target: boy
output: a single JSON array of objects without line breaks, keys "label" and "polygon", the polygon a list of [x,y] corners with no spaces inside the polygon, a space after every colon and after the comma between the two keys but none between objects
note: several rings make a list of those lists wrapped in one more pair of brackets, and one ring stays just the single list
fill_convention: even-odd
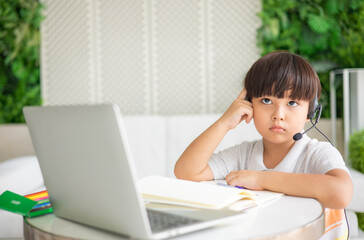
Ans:
[{"label": "boy", "polygon": [[[343,209],[350,203],[352,195],[352,182],[340,153],[328,143],[320,142],[305,135],[298,142],[293,139],[294,135],[303,131],[304,125],[314,115],[321,90],[320,82],[316,73],[308,62],[300,56],[286,52],[273,52],[256,61],[246,75],[244,82],[244,89],[223,115],[203,133],[191,143],[178,160],[175,166],[175,177],[188,180],[199,181],[218,179],[225,179],[229,185],[238,186],[255,190],[270,190],[296,196],[316,198],[325,208],[336,209]],[[218,153],[213,153],[227,132],[235,127],[244,120],[248,123],[254,118],[254,125],[262,137],[261,141],[245,142]]]}]

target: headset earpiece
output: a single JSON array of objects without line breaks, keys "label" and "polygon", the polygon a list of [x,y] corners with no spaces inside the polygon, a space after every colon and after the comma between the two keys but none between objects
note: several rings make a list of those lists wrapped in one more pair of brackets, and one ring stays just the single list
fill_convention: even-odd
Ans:
[{"label": "headset earpiece", "polygon": [[322,106],[318,103],[317,96],[318,95],[316,95],[312,105],[310,107],[307,118],[309,119],[313,119],[315,116],[318,110],[319,111],[321,107]]}]

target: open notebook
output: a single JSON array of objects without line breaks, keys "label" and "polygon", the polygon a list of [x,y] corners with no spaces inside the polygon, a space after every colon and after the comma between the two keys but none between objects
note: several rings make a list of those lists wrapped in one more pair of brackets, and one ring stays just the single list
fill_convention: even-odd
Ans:
[{"label": "open notebook", "polygon": [[283,195],[282,193],[278,193],[266,191],[252,191],[245,189],[241,189],[227,185],[225,181],[219,181],[197,182],[176,179],[157,176],[149,176],[139,180],[138,184],[144,200],[146,202],[158,203],[176,205],[199,208],[214,209],[219,209],[226,208],[230,210],[239,211],[277,198]]}]

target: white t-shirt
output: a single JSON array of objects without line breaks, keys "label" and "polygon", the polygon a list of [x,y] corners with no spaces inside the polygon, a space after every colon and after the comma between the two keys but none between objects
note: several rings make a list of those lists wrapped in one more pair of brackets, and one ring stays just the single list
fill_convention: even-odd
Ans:
[{"label": "white t-shirt", "polygon": [[[269,170],[275,171],[295,173],[324,174],[333,169],[342,169],[348,172],[342,157],[338,150],[329,143],[325,142],[319,142],[315,139],[311,139],[305,135],[302,139],[296,142],[288,153],[280,163],[274,168]],[[225,179],[225,176],[232,171],[241,170],[268,170],[263,161],[263,143],[261,139],[253,142],[245,142],[222,151],[218,153],[213,154],[209,161],[209,165],[212,170],[215,179]],[[348,235],[348,230],[344,210],[342,209],[325,209],[325,233],[319,240],[338,239],[346,239]]]},{"label": "white t-shirt", "polygon": [[281,162],[274,169],[268,169],[263,162],[263,140],[258,140],[250,142],[244,142],[240,144],[224,150],[218,153],[214,153],[211,157],[208,163],[213,173],[215,179],[224,179],[231,171],[244,170],[268,170],[284,172],[297,173],[324,174],[333,169],[342,169],[348,172],[342,157],[338,150],[329,143],[325,142],[320,142],[315,139],[311,139],[306,135],[304,135],[301,140],[297,141]]}]

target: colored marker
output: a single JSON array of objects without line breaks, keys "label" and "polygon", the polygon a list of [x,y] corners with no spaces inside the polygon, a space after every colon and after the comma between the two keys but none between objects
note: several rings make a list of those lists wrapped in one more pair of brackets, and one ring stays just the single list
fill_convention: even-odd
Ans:
[{"label": "colored marker", "polygon": [[218,185],[227,187],[231,187],[241,189],[245,189],[243,187],[239,186],[233,186],[219,182],[216,184]]}]

